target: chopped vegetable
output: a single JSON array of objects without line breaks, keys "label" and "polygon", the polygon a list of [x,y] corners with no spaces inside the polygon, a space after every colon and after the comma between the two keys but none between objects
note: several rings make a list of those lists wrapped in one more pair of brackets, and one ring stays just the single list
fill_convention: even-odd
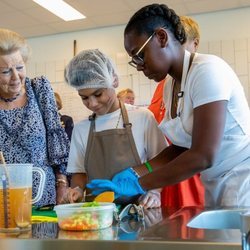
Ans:
[{"label": "chopped vegetable", "polygon": [[84,207],[97,207],[101,205],[96,201],[92,201],[94,202],[86,202],[81,206]]},{"label": "chopped vegetable", "polygon": [[[79,210],[75,211],[69,215],[64,215],[63,218],[61,217],[58,218],[59,227],[62,229],[67,230],[76,231],[91,230],[95,230],[105,228],[111,226],[113,219],[113,210],[105,210],[95,209],[95,207],[99,207],[101,206],[98,201],[95,201],[91,202],[86,202],[79,207]],[[84,209],[84,208],[93,207],[93,211],[91,208],[89,209]]]},{"label": "chopped vegetable", "polygon": [[105,191],[107,192],[104,192],[95,197],[94,201],[103,202],[113,202],[115,198],[114,192],[110,191]]}]

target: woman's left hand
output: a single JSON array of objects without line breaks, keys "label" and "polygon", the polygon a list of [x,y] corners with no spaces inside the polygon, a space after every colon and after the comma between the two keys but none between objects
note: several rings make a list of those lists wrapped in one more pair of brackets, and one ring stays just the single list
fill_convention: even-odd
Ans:
[{"label": "woman's left hand", "polygon": [[68,186],[60,184],[56,186],[56,203],[59,204],[63,204],[65,203],[64,199],[64,195],[66,191],[67,193]]},{"label": "woman's left hand", "polygon": [[161,206],[161,194],[159,190],[150,190],[145,194],[141,195],[138,200],[139,204],[143,206],[145,209],[152,208],[156,208]]}]

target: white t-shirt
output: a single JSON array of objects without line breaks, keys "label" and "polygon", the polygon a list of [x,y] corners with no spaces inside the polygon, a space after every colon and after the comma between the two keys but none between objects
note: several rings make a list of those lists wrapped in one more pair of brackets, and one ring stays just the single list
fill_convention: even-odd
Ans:
[{"label": "white t-shirt", "polygon": [[[192,140],[193,120],[193,110],[197,107],[209,103],[222,100],[228,100],[225,127],[220,150],[212,167],[202,172],[202,177],[206,179],[212,178],[222,174],[246,159],[250,154],[250,112],[243,88],[237,76],[230,66],[217,56],[204,54],[200,54],[196,53],[190,70],[186,78],[185,72],[187,71],[190,53],[185,51],[184,65],[182,81],[186,81],[184,89],[183,105],[183,109],[180,115],[182,125],[187,135],[190,135],[178,139],[179,146],[186,146],[191,147]],[[171,102],[172,85],[169,81],[165,86],[165,103],[167,107],[167,111],[164,119],[160,127],[164,127],[164,123],[166,123],[171,119],[169,106]],[[166,137],[172,138],[167,133]]]},{"label": "white t-shirt", "polygon": [[[136,146],[141,162],[144,162],[151,159],[163,150],[167,146],[167,142],[163,134],[159,128],[157,123],[152,113],[148,109],[125,104],[127,110],[129,121],[132,125],[132,132]],[[73,130],[70,149],[67,171],[71,173],[86,173],[84,163],[86,150],[89,131],[90,123],[89,119],[85,119],[75,125]],[[120,113],[120,109],[119,109],[111,113],[96,117],[96,132],[116,128],[117,122],[119,118]],[[118,128],[122,128],[123,124],[122,119],[119,120]]]}]

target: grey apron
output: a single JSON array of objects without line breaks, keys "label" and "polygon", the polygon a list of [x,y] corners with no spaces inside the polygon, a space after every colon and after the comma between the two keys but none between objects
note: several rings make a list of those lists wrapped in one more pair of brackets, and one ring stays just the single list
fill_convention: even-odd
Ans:
[{"label": "grey apron", "polygon": [[[96,115],[92,114],[89,118],[90,122],[91,122],[88,139],[85,157],[85,167],[89,182],[93,179],[111,179],[117,173],[129,167],[140,165],[141,163],[134,140],[131,129],[132,125],[129,121],[126,109],[123,102],[119,101],[120,105],[123,123],[124,128],[120,129],[115,128],[102,131],[98,132],[95,131],[95,119]],[[122,197],[117,203],[125,203],[132,202],[135,198]]]}]

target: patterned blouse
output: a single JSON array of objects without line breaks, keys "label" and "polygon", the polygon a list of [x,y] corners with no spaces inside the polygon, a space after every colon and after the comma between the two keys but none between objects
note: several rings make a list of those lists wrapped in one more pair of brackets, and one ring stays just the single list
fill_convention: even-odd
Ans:
[{"label": "patterned blouse", "polygon": [[[51,204],[56,204],[55,170],[59,170],[61,173],[66,174],[66,167],[68,158],[69,146],[69,142],[66,134],[60,123],[60,119],[58,114],[53,91],[49,81],[44,76],[38,78],[34,78],[32,81],[27,77],[25,82],[27,98],[27,104],[23,107],[10,110],[0,110],[0,150],[3,151],[6,163],[33,163],[34,166],[42,168],[45,172],[46,176],[46,180],[42,198],[34,205],[39,206],[43,206]],[[33,176],[33,185],[32,189],[33,197],[36,195],[39,184],[39,176],[34,173]]]}]

